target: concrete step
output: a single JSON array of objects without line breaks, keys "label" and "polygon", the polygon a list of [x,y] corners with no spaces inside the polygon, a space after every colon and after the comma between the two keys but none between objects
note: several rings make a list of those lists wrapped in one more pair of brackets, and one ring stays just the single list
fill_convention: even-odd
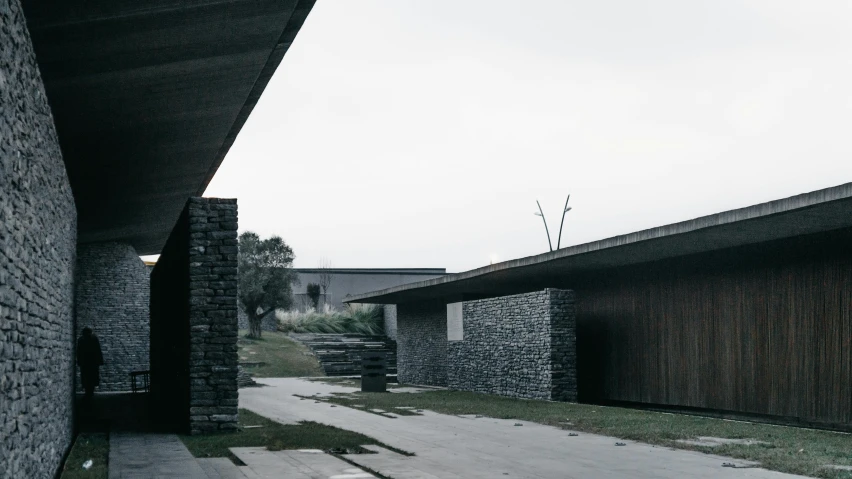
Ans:
[{"label": "concrete step", "polygon": [[280,478],[295,479],[357,479],[376,478],[372,475],[342,460],[318,450],[292,450],[270,451],[262,447],[229,448],[238,458],[246,464],[246,477],[254,479],[276,479]]},{"label": "concrete step", "polygon": [[411,458],[381,447],[372,445],[364,445],[363,448],[376,452],[376,454],[360,454],[344,455],[344,457],[356,464],[370,469],[384,476],[396,479],[465,479],[436,463],[433,473],[427,472],[417,466]]},{"label": "concrete step", "polygon": [[248,477],[242,472],[240,467],[235,465],[229,458],[200,458],[196,460],[210,479],[245,479]]},{"label": "concrete step", "polygon": [[354,375],[361,375],[361,354],[379,351],[385,352],[386,356],[388,373],[396,373],[396,342],[386,337],[376,336],[362,336],[350,334],[297,334],[291,333],[290,337],[301,342],[308,347],[317,358],[326,375],[331,376]]}]

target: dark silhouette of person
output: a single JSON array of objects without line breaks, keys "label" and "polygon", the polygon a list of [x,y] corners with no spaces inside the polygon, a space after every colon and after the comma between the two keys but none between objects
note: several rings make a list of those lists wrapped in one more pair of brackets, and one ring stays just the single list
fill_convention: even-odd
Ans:
[{"label": "dark silhouette of person", "polygon": [[85,392],[85,398],[91,398],[94,392],[95,387],[99,385],[99,367],[104,364],[99,340],[89,327],[85,327],[82,332],[77,344],[77,363],[80,368],[81,381]]}]

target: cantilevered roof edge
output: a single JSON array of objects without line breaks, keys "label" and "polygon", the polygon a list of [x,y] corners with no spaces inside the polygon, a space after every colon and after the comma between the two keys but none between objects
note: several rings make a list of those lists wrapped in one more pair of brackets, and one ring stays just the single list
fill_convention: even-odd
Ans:
[{"label": "cantilevered roof edge", "polygon": [[260,73],[233,124],[218,151],[215,159],[205,176],[202,183],[196,192],[196,196],[202,196],[237,137],[240,131],[259,100],[268,83],[300,30],[316,1],[317,0],[299,0],[287,22],[278,41],[269,56],[266,63]]},{"label": "cantilevered roof edge", "polygon": [[[521,258],[428,280],[401,285],[381,290],[355,295],[344,300],[345,303],[382,302],[377,300],[389,295],[399,297],[401,293],[467,280],[510,270],[549,262],[555,260],[606,250],[612,250],[639,243],[673,237],[702,230],[711,229],[748,221],[812,208],[842,200],[852,200],[852,183],[846,183],[841,185],[768,202],[705,216],[685,221],[639,231],[560,249],[552,252]],[[758,241],[743,242],[742,245],[758,242]],[[795,231],[786,236],[795,236]],[[726,245],[726,248],[739,245]]]}]

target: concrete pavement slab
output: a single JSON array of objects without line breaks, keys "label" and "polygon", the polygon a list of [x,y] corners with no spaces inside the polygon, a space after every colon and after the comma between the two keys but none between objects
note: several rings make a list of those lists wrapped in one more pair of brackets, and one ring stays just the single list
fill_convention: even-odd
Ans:
[{"label": "concrete pavement slab", "polygon": [[109,479],[146,479],[155,478],[170,479],[209,479],[207,475],[197,461],[176,435],[172,434],[157,434],[122,432],[111,432],[110,437],[109,466]]},{"label": "concrete pavement slab", "polygon": [[[306,420],[319,422],[364,434],[384,443],[417,454],[404,461],[396,456],[358,458],[366,467],[374,461],[382,460],[387,468],[405,465],[408,469],[440,477],[489,478],[500,477],[523,478],[633,478],[646,479],[715,478],[719,477],[775,479],[801,477],[750,467],[749,463],[720,456],[653,446],[615,438],[579,432],[577,436],[570,436],[571,431],[524,421],[487,418],[466,418],[425,411],[419,416],[401,416],[393,419],[346,407],[330,408],[328,404],[300,401],[292,394],[346,392],[350,388],[292,379],[260,380],[270,387],[241,391],[240,406],[273,419],[283,417],[291,421]],[[723,463],[732,463],[743,468],[724,468]],[[616,442],[624,442],[625,446],[615,446]]]}]

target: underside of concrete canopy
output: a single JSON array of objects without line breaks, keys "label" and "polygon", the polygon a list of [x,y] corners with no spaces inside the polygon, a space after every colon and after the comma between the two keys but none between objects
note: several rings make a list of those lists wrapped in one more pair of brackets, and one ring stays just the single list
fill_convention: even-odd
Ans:
[{"label": "underside of concrete canopy", "polygon": [[139,254],[159,254],[189,197],[202,195],[313,6],[315,0],[271,0],[213,1],[99,0],[83,2],[23,0],[24,9],[78,211],[78,242],[122,241],[132,244]]}]

